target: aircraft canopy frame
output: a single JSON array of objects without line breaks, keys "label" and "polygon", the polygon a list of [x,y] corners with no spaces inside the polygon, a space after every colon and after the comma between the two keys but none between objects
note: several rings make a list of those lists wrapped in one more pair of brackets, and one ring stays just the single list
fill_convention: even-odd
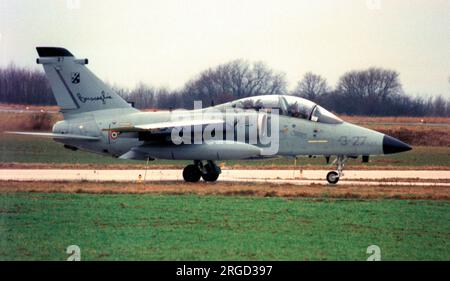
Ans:
[{"label": "aircraft canopy frame", "polygon": [[256,96],[248,97],[234,101],[221,105],[221,109],[233,108],[245,110],[255,110],[257,111],[264,110],[269,112],[275,109],[277,109],[281,115],[308,120],[314,122],[329,124],[339,124],[343,122],[340,118],[317,104],[309,100],[300,97],[288,95],[265,95],[263,96]]}]

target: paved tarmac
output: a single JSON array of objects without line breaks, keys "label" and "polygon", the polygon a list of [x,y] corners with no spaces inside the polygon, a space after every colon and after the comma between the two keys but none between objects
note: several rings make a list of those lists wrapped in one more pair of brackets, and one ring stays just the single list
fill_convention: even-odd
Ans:
[{"label": "paved tarmac", "polygon": [[[121,181],[125,182],[134,181],[146,181],[150,182],[171,181],[183,181],[181,170],[81,170],[59,169],[0,169],[0,180],[31,181]],[[450,171],[410,170],[347,170],[344,174],[339,183],[344,184],[371,185],[415,185],[430,186],[435,185],[446,186],[450,186]],[[327,184],[325,177],[328,171],[323,170],[223,170],[218,181],[237,182],[250,182],[287,183],[299,185],[320,184]]]}]

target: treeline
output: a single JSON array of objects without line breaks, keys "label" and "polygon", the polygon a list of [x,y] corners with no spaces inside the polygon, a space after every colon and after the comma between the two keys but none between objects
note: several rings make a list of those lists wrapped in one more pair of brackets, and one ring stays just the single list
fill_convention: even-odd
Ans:
[{"label": "treeline", "polygon": [[[251,63],[240,59],[205,70],[189,81],[180,90],[173,90],[146,85],[141,83],[132,89],[128,89],[114,86],[114,90],[128,101],[133,102],[137,108],[171,109],[180,108],[192,109],[194,100],[201,100],[204,107],[250,96],[269,94],[291,94],[309,99],[339,114],[382,116],[450,116],[450,99],[441,96],[425,98],[408,96],[404,93],[397,71],[374,67],[364,70],[350,71],[342,75],[334,87],[330,86],[324,77],[310,72],[305,74],[292,91],[288,91],[286,79],[284,74],[273,70],[262,62]],[[55,103],[48,81],[42,71],[19,68],[13,65],[0,69],[0,102],[5,103],[30,104],[43,104],[54,105]]]},{"label": "treeline", "polygon": [[309,99],[339,114],[381,116],[450,116],[450,99],[441,96],[424,98],[422,97],[412,97],[405,94],[399,79],[399,75],[396,71],[379,68],[370,68],[366,70],[348,72],[341,76],[334,89],[329,86],[326,79],[319,75],[312,73],[306,73],[301,81],[298,82],[297,86],[291,94]]},{"label": "treeline", "polygon": [[52,105],[56,103],[52,94],[50,86],[47,79],[42,71],[25,69],[26,68],[19,68],[12,64],[5,68],[0,68],[0,102],[4,103],[23,104]]},{"label": "treeline", "polygon": [[193,107],[193,101],[201,101],[204,107],[246,97],[265,94],[287,94],[285,74],[276,73],[264,64],[259,62],[255,63],[250,63],[241,60],[237,60],[204,71],[195,78],[187,82],[181,90],[171,91],[165,88],[157,88],[141,84],[132,90],[122,89],[115,87],[117,92],[128,100],[134,102],[136,107],[141,108],[157,108],[161,109],[180,108],[184,108],[189,109]]}]

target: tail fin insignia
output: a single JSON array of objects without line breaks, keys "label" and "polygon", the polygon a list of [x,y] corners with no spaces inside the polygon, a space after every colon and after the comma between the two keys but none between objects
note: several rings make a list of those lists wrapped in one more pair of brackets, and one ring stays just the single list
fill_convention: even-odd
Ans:
[{"label": "tail fin insignia", "polygon": [[117,94],[86,67],[88,60],[75,58],[73,54],[64,48],[48,47],[37,47],[37,51],[39,55],[38,63],[43,65],[46,75],[49,80],[54,96],[64,115],[69,115],[100,110],[115,109],[128,109],[131,111],[137,111],[134,108]]}]

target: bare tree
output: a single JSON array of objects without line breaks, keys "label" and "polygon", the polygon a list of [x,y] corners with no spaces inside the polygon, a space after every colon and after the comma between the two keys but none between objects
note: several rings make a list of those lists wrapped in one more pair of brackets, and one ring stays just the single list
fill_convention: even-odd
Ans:
[{"label": "bare tree", "polygon": [[11,64],[4,69],[0,69],[0,102],[24,104],[46,104],[53,105],[55,102],[49,83],[43,72],[38,70],[31,70],[17,67],[13,64]]},{"label": "bare tree", "polygon": [[396,71],[373,67],[366,70],[358,71],[352,71],[348,72],[341,77],[338,83],[337,90],[341,95],[348,98],[351,104],[348,104],[348,109],[358,114],[365,112],[367,114],[383,114],[383,104],[388,103],[390,99],[403,93],[402,86],[399,80],[399,75]]},{"label": "bare tree", "polygon": [[154,87],[146,85],[140,82],[134,89],[130,91],[121,89],[115,87],[114,90],[128,101],[134,103],[135,107],[140,108],[151,108],[155,106],[155,98],[156,90]]},{"label": "bare tree", "polygon": [[328,85],[326,79],[319,75],[315,74],[310,71],[303,76],[302,80],[298,82],[297,86],[292,93],[294,95],[306,98],[315,101],[321,96],[331,91],[331,89]]},{"label": "bare tree", "polygon": [[430,113],[435,116],[445,116],[446,114],[447,107],[447,103],[444,98],[440,95],[436,97],[435,96],[433,103],[433,108]]},{"label": "bare tree", "polygon": [[274,72],[261,62],[251,63],[241,60],[236,60],[231,62],[209,69],[201,73],[197,78],[190,81],[186,84],[182,92],[185,105],[192,105],[193,100],[202,100],[205,105],[209,105],[215,103],[221,103],[240,98],[257,95],[268,94],[284,94],[287,92],[285,74]]}]

